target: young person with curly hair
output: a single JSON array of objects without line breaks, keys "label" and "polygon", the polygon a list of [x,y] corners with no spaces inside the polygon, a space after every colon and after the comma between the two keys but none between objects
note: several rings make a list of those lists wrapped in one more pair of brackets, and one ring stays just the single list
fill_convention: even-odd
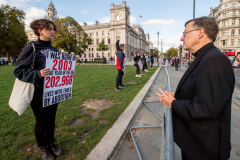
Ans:
[{"label": "young person with curly hair", "polygon": [[[33,111],[36,120],[35,129],[35,135],[39,149],[38,154],[39,158],[46,160],[53,160],[62,154],[62,150],[57,147],[54,143],[55,141],[54,136],[55,118],[58,104],[54,104],[50,106],[43,108],[43,92],[44,78],[50,73],[50,68],[45,68],[46,55],[45,54],[47,50],[58,51],[54,46],[53,48],[51,41],[54,37],[57,27],[52,21],[44,19],[40,19],[32,22],[30,26],[36,35],[39,37],[37,41],[30,42],[22,49],[17,62],[14,72],[15,77],[22,81],[29,83],[34,83],[35,88],[33,98],[31,103],[31,107]],[[34,49],[36,53],[34,66],[32,70],[31,66],[34,60]]]}]

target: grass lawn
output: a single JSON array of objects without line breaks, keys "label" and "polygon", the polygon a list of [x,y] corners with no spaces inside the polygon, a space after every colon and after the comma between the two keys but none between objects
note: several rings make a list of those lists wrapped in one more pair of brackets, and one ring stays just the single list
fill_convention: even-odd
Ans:
[{"label": "grass lawn", "polygon": [[[56,120],[56,128],[55,137],[57,140],[56,144],[58,144],[63,151],[63,155],[57,159],[74,159],[83,160],[101,139],[108,129],[110,129],[114,123],[156,70],[157,66],[140,78],[135,77],[136,68],[133,66],[126,66],[127,73],[123,77],[123,84],[127,86],[119,92],[115,91],[115,83],[117,75],[117,71],[115,66],[76,66],[76,77],[74,78],[73,89],[73,99],[60,103],[57,111]],[[0,159],[12,160],[21,159],[37,159],[37,155],[35,152],[38,150],[34,134],[35,119],[31,107],[30,107],[20,116],[8,106],[8,101],[11,93],[15,78],[13,74],[14,67],[12,66],[5,67],[1,66],[0,69]],[[99,100],[101,99],[110,100],[114,102],[110,107],[99,112],[100,118],[92,119],[90,114],[82,113],[81,109],[84,99],[94,99]],[[72,126],[71,124],[77,119],[81,119],[81,124]],[[140,83],[134,84],[126,84],[125,81],[135,81]],[[94,109],[89,109],[89,112],[94,112]],[[101,124],[100,121],[107,122]]]}]

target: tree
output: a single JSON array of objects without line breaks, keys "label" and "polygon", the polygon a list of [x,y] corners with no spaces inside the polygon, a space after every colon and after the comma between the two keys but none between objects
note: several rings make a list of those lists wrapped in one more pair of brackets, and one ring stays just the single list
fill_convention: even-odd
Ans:
[{"label": "tree", "polygon": [[108,49],[108,45],[105,45],[103,40],[102,42],[98,44],[98,48],[97,49],[98,51],[102,51],[102,55],[103,55],[103,51],[107,51]]},{"label": "tree", "polygon": [[159,56],[159,52],[157,48],[155,47],[154,49],[150,49],[151,54],[155,57],[158,57]]},{"label": "tree", "polygon": [[74,20],[73,18],[68,16],[68,17],[60,19],[57,19],[57,21],[55,23],[57,27],[57,32],[54,34],[56,35],[54,40],[52,42],[53,46],[54,46],[59,49],[63,49],[66,53],[68,50],[68,45],[72,48],[72,52],[73,52],[81,57],[81,56],[84,52],[84,51],[92,41],[92,39],[88,37],[88,36],[82,28],[79,23]]},{"label": "tree", "polygon": [[169,56],[173,57],[178,56],[178,49],[176,48],[171,47],[171,48],[166,51],[166,57],[171,57]]},{"label": "tree", "polygon": [[21,10],[14,8],[16,7],[11,8],[9,5],[1,5],[0,10],[0,28],[1,26],[0,35],[0,47],[1,55],[7,56],[9,61],[10,58],[19,54],[21,49],[25,46],[28,41],[28,38],[25,32],[25,25],[24,21],[25,17],[25,13]]}]

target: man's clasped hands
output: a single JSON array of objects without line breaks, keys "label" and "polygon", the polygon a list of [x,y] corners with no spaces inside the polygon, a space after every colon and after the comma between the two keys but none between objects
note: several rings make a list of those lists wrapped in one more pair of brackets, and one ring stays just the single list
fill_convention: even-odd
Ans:
[{"label": "man's clasped hands", "polygon": [[165,105],[167,105],[171,107],[172,107],[172,103],[175,99],[176,100],[174,96],[175,94],[176,93],[165,91],[165,92],[160,89],[158,90],[162,93],[161,94],[157,93],[155,94],[159,97],[157,98],[161,100],[159,101],[161,102]]}]

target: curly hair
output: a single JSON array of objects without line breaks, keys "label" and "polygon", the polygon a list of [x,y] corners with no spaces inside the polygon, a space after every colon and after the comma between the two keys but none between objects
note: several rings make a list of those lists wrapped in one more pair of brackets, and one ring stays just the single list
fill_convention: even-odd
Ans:
[{"label": "curly hair", "polygon": [[50,24],[52,24],[54,28],[52,29],[55,31],[57,31],[57,27],[56,26],[52,21],[45,19],[37,19],[39,20],[34,20],[30,25],[30,29],[31,27],[34,32],[36,36],[37,35],[39,38],[40,34],[38,31],[38,29],[44,30],[42,29],[48,29],[50,28]]}]

